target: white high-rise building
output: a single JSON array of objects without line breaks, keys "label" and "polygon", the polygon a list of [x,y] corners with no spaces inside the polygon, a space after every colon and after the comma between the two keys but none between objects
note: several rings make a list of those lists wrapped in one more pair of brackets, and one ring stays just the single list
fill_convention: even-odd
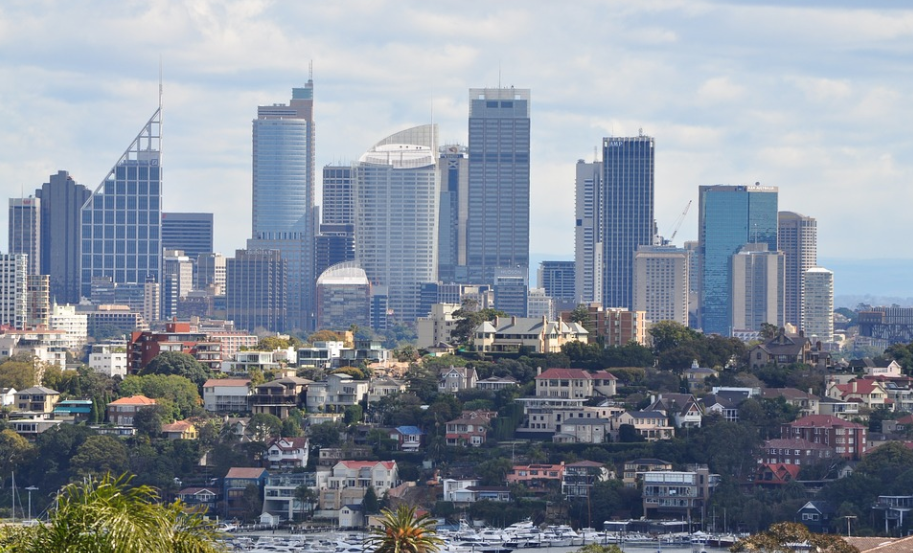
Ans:
[{"label": "white high-rise building", "polygon": [[373,285],[387,286],[389,291],[389,305],[393,319],[402,322],[411,322],[428,313],[419,313],[421,283],[437,281],[438,208],[440,181],[437,159],[437,129],[435,125],[423,125],[396,133],[380,141],[362,155],[355,167],[355,216],[356,260]]},{"label": "white high-rise building", "polygon": [[602,219],[602,186],[603,172],[602,163],[597,161],[590,163],[579,160],[576,167],[576,188],[575,211],[576,220],[575,233],[575,293],[577,303],[602,302],[602,259],[603,249],[601,229]]},{"label": "white high-rise building", "polygon": [[88,334],[88,318],[87,314],[77,312],[75,305],[54,305],[49,316],[49,323],[48,325],[51,330],[60,330],[65,332],[64,338],[67,342],[67,349],[74,351],[78,350],[87,342]]},{"label": "white high-rise building", "polygon": [[804,278],[806,271],[817,266],[817,223],[815,218],[792,212],[778,212],[778,249],[785,254],[785,316],[786,322],[801,328],[803,317],[802,312],[804,289]]},{"label": "white high-rise building", "polygon": [[40,212],[41,214],[40,199],[31,197],[25,198],[9,198],[9,231],[8,235],[9,253],[17,253],[28,254],[28,275],[40,275],[41,253],[40,249],[41,241],[40,233],[41,225]]},{"label": "white high-rise building", "polygon": [[0,325],[7,325],[17,329],[23,329],[25,326],[28,308],[28,254],[0,254]]},{"label": "white high-rise building", "polygon": [[739,252],[731,256],[731,330],[736,331],[760,331],[763,322],[780,327],[784,325],[783,315],[784,299],[784,254],[778,251],[768,251],[766,243],[751,243],[743,246]]},{"label": "white high-rise building", "polygon": [[689,251],[671,246],[640,246],[635,254],[634,269],[634,311],[645,311],[647,320],[651,322],[672,321],[688,326],[689,294]]},{"label": "white high-rise building", "polygon": [[802,327],[807,338],[827,343],[834,341],[834,326],[833,322],[834,304],[834,289],[833,272],[819,267],[815,267],[806,271],[804,277],[804,299]]}]

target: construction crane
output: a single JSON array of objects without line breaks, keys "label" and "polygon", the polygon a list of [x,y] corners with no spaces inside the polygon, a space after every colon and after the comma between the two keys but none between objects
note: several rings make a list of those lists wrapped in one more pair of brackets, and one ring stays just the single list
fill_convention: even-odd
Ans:
[{"label": "construction crane", "polygon": [[671,244],[678,232],[689,210],[693,200],[689,200],[686,206],[680,215],[675,222],[673,227],[673,231],[668,241]]}]

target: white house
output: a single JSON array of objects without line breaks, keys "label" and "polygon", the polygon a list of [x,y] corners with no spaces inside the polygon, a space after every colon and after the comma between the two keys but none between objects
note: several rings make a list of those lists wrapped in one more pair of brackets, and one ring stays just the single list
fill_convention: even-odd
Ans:
[{"label": "white house", "polygon": [[118,344],[104,343],[102,344],[92,344],[89,359],[89,367],[94,371],[111,377],[118,376],[124,377],[127,375],[128,363],[126,347],[124,343]]},{"label": "white house", "polygon": [[308,461],[308,449],[309,445],[308,438],[304,437],[291,438],[281,437],[273,440],[268,447],[264,457],[269,464],[270,470],[277,469],[288,470],[296,468],[302,468],[306,466]]},{"label": "white house", "polygon": [[251,381],[247,379],[224,378],[226,379],[209,379],[204,383],[203,390],[204,409],[209,412],[236,413],[244,413],[250,411]]}]

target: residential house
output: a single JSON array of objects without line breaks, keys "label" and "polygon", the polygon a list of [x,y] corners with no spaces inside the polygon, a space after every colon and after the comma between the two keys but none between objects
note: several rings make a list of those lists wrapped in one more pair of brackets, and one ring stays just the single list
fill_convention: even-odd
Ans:
[{"label": "residential house", "polygon": [[829,533],[837,529],[834,524],[836,521],[836,509],[833,504],[826,501],[818,500],[808,502],[799,509],[796,516],[796,521],[805,525],[811,532],[820,533]]},{"label": "residential house", "polygon": [[442,480],[443,488],[443,500],[455,503],[472,503],[473,492],[468,490],[479,485],[479,480],[471,478],[446,478]]},{"label": "residential house", "polygon": [[694,396],[690,394],[674,393],[661,393],[654,400],[645,410],[659,412],[670,418],[673,422],[676,428],[700,428],[703,415],[700,404]]},{"label": "residential house", "polygon": [[263,490],[268,474],[267,469],[260,467],[231,467],[223,480],[223,496],[225,504],[224,517],[229,518],[239,518],[245,516],[247,507],[244,497],[245,492],[250,485],[256,486],[259,492]]},{"label": "residential house", "polygon": [[250,400],[252,393],[250,379],[243,379],[225,378],[223,379],[208,379],[203,385],[203,397],[204,409],[209,412],[218,413],[246,413],[250,411]]},{"label": "residential house", "polygon": [[447,422],[445,426],[445,436],[446,444],[452,446],[462,445],[465,446],[478,447],[485,443],[488,429],[490,428],[491,420],[494,415],[492,412],[480,411],[464,411],[461,417]]},{"label": "residential house", "polygon": [[598,418],[594,419],[573,418],[569,418],[556,427],[560,429],[552,437],[552,441],[556,443],[603,443],[607,441],[607,437],[611,436],[612,428],[612,421]]},{"label": "residential house", "polygon": [[343,529],[356,529],[365,527],[364,518],[364,510],[361,504],[348,504],[341,507],[338,514],[338,528]]},{"label": "residential house", "polygon": [[846,384],[839,384],[831,381],[828,385],[826,395],[831,398],[858,403],[870,409],[885,409],[893,411],[894,409],[893,401],[888,398],[887,392],[884,386],[880,381],[869,379],[854,379]]},{"label": "residential house", "polygon": [[563,462],[559,464],[538,464],[514,465],[506,477],[507,484],[513,484],[520,483],[532,490],[538,490],[543,491],[548,487],[550,482],[554,482],[557,487],[563,479],[565,467]]},{"label": "residential house", "polygon": [[93,409],[93,401],[88,399],[84,400],[69,399],[58,401],[54,406],[52,413],[54,418],[76,423],[89,421],[92,415]]},{"label": "residential house", "polygon": [[488,486],[481,486],[477,485],[466,488],[466,491],[469,492],[469,503],[474,503],[479,501],[510,502],[510,491],[508,487]]},{"label": "residential house", "polygon": [[811,391],[806,392],[793,388],[767,388],[760,391],[762,399],[777,400],[782,397],[786,403],[799,409],[800,416],[815,415],[819,414],[819,397],[811,393]]},{"label": "residential house", "polygon": [[558,321],[549,322],[546,317],[532,318],[511,317],[507,318],[498,317],[493,321],[485,321],[474,329],[473,347],[476,351],[493,352],[508,352],[513,353],[524,351],[541,354],[548,353],[560,353],[563,345],[575,341],[587,344],[588,333],[584,327],[578,323]]},{"label": "residential house", "polygon": [[53,411],[55,404],[59,401],[60,393],[54,390],[41,386],[33,386],[14,393],[14,403],[17,410],[38,413],[45,413],[49,414]]},{"label": "residential house", "polygon": [[322,410],[340,412],[344,411],[347,407],[361,403],[367,394],[370,385],[369,381],[356,380],[350,375],[342,373],[331,373],[324,381],[312,383],[308,388],[307,399],[307,411],[318,411]]},{"label": "residential house", "polygon": [[771,364],[775,364],[780,367],[799,363],[809,365],[821,369],[825,369],[831,366],[830,354],[823,350],[820,343],[814,344],[800,332],[798,336],[790,336],[781,331],[777,336],[749,350],[749,363],[752,370]]},{"label": "residential house", "polygon": [[339,461],[346,459],[351,460],[364,460],[368,459],[373,455],[372,448],[367,446],[357,446],[347,445],[343,448],[329,448],[321,447],[318,454],[318,466],[323,467],[332,466],[336,465]]},{"label": "residential house", "polygon": [[902,366],[895,360],[874,360],[870,358],[865,358],[861,359],[855,359],[850,361],[850,368],[856,371],[862,370],[865,375],[875,377],[879,376],[890,377],[898,377],[902,376]]},{"label": "residential house", "polygon": [[593,389],[596,394],[606,397],[614,397],[617,392],[617,378],[612,373],[602,370],[590,374],[593,381]]},{"label": "residential house", "polygon": [[176,440],[180,439],[189,440],[195,440],[198,436],[197,430],[194,424],[189,421],[185,420],[162,425],[162,434],[164,438],[171,440]]},{"label": "residential house", "polygon": [[264,455],[264,460],[268,465],[270,470],[277,471],[290,471],[294,469],[300,469],[307,466],[309,453],[309,442],[307,437],[279,437],[271,440]]},{"label": "residential house", "polygon": [[138,395],[115,400],[107,405],[107,416],[108,422],[118,426],[133,426],[135,416],[140,410],[152,407],[156,405],[156,401],[142,395]]},{"label": "residential house", "polygon": [[419,317],[416,322],[416,348],[426,349],[451,341],[453,329],[462,318],[454,318],[453,313],[462,307],[456,303],[436,303],[431,305],[431,311],[427,317]]},{"label": "residential house", "polygon": [[834,399],[826,396],[819,399],[819,414],[833,416],[846,420],[851,420],[860,417],[859,408],[860,404],[857,402]]},{"label": "residential house", "polygon": [[718,375],[716,371],[712,369],[704,367],[700,367],[696,359],[694,360],[690,368],[685,370],[683,373],[683,378],[688,382],[689,391],[695,392],[704,388],[705,382],[709,377]]},{"label": "residential house", "polygon": [[9,423],[13,431],[30,441],[34,441],[38,435],[65,422],[59,419],[52,419],[50,413],[44,413],[28,411],[21,411],[10,414],[10,418]]},{"label": "residential house", "polygon": [[0,387],[0,407],[11,406],[15,404],[15,395],[17,392],[15,388],[9,387]]},{"label": "residential house", "polygon": [[222,499],[221,492],[217,487],[186,487],[177,492],[176,498],[182,502],[185,509],[189,511],[198,512],[204,514],[217,512],[218,502]]},{"label": "residential house", "polygon": [[340,341],[315,341],[311,347],[302,347],[297,350],[298,368],[317,368],[328,370],[339,364],[344,346],[344,342]]},{"label": "residential house", "polygon": [[[540,403],[537,398],[519,398],[523,400],[535,400],[533,401],[524,401],[527,418],[527,427],[518,429],[519,433],[534,436],[562,433],[566,430],[565,423],[583,420],[599,420],[603,423],[610,422],[612,418],[624,412],[624,408],[612,405],[590,406],[584,406],[582,400],[554,400],[549,398]],[[577,440],[564,440],[572,443]],[[554,401],[558,405],[550,405]],[[555,441],[563,441],[560,437]],[[607,429],[611,430],[611,423]]]},{"label": "residential house", "polygon": [[536,396],[540,397],[572,399],[586,399],[594,396],[593,374],[581,369],[569,369],[551,368],[535,376]]},{"label": "residential house", "polygon": [[368,403],[373,403],[379,401],[385,397],[395,394],[404,393],[407,389],[406,382],[387,377],[381,377],[379,378],[373,378],[369,381],[369,385],[367,395],[367,399]]},{"label": "residential house", "polygon": [[368,488],[373,488],[377,497],[381,497],[390,489],[399,484],[398,468],[395,461],[360,461],[344,460],[337,463],[332,469],[330,474],[326,479],[326,487],[320,490],[320,507],[322,511],[331,511],[328,515],[332,518],[337,518],[339,510],[345,505],[360,504]]},{"label": "residential house", "polygon": [[422,444],[422,437],[425,433],[416,426],[400,426],[390,430],[390,438],[397,441],[397,451],[415,452],[419,450]]},{"label": "residential house", "polygon": [[474,368],[462,367],[455,367],[451,365],[450,368],[440,369],[439,374],[438,393],[454,393],[461,391],[475,388],[478,380],[477,374]]},{"label": "residential house", "polygon": [[284,377],[256,386],[251,399],[251,410],[253,414],[265,413],[274,415],[282,419],[286,419],[292,411],[299,408],[305,401],[305,395],[309,390],[309,386],[313,384],[311,380],[295,377]]},{"label": "residential house", "polygon": [[647,441],[655,441],[667,439],[672,439],[674,436],[674,428],[669,425],[666,415],[664,413],[656,411],[632,411],[622,413],[613,418],[613,422],[611,432],[614,441],[618,441],[621,425],[631,425],[637,433]]},{"label": "residential house", "polygon": [[792,464],[778,463],[766,463],[759,465],[754,482],[755,486],[770,487],[782,486],[797,479],[800,470],[800,466]]},{"label": "residential house", "polygon": [[496,392],[502,389],[519,386],[518,380],[510,376],[490,376],[492,377],[476,381],[476,388],[480,390]]},{"label": "residential house", "polygon": [[592,461],[581,461],[579,462],[569,463],[565,465],[561,483],[562,494],[566,499],[582,498],[589,497],[593,488],[597,482],[607,481],[613,477],[613,473],[604,465],[600,463]]},{"label": "residential house", "polygon": [[672,463],[664,460],[653,458],[641,458],[624,462],[623,468],[623,483],[626,488],[635,488],[642,479],[642,473],[658,471],[672,471]]},{"label": "residential house", "polygon": [[738,414],[741,403],[750,397],[751,393],[742,391],[735,391],[722,390],[704,397],[700,401],[703,406],[703,410],[705,414],[718,414],[728,421],[734,422],[738,422]]},{"label": "residential house", "polygon": [[759,464],[783,464],[799,466],[815,464],[829,460],[835,457],[835,449],[825,444],[812,442],[808,440],[799,438],[773,439],[764,442],[759,453]]},{"label": "residential house", "polygon": [[830,415],[810,415],[781,426],[781,437],[786,439],[793,438],[799,438],[820,444],[826,445],[834,449],[836,455],[851,460],[860,460],[866,451],[866,427],[860,424],[843,420]]},{"label": "residential house", "polygon": [[281,350],[277,351],[238,351],[233,360],[226,360],[221,363],[221,372],[228,374],[242,376],[247,376],[251,374],[251,370],[255,369],[263,373],[274,373],[281,370],[286,366],[287,362],[285,361],[290,355],[296,358],[298,354],[294,351]]},{"label": "residential house", "polygon": [[[913,512],[913,495],[901,495],[895,496],[879,495],[871,509],[880,514],[879,518],[884,520],[885,530],[885,534],[891,535],[900,532],[904,526],[904,517],[909,518],[912,510]],[[877,518],[874,524],[881,522]],[[893,529],[889,527],[893,520]]]},{"label": "residential house", "polygon": [[276,516],[281,520],[290,521],[294,520],[295,516],[317,509],[316,499],[312,505],[302,501],[296,497],[296,490],[302,486],[316,490],[317,486],[317,475],[312,472],[284,472],[267,476],[264,485],[263,512]]},{"label": "residential house", "polygon": [[703,520],[706,515],[706,507],[712,493],[720,481],[720,475],[712,474],[706,466],[700,466],[687,471],[664,471],[648,472],[643,474],[643,505],[644,513],[647,518],[662,516],[693,520]]}]

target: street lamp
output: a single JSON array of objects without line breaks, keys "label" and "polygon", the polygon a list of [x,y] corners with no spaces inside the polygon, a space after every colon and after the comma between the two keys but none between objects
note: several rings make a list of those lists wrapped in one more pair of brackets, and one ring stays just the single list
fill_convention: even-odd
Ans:
[{"label": "street lamp", "polygon": [[28,520],[30,521],[32,520],[31,507],[31,495],[32,491],[36,491],[40,488],[38,488],[34,486],[27,486],[29,487],[25,488],[28,492]]}]

